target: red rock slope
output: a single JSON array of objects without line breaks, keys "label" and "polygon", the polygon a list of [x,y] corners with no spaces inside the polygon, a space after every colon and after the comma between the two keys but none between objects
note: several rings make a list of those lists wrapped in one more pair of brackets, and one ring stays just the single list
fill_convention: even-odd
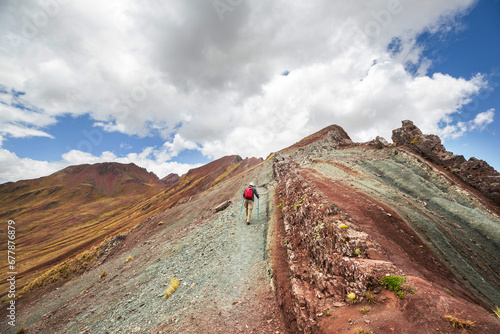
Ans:
[{"label": "red rock slope", "polygon": [[[277,297],[287,320],[289,333],[459,333],[445,316],[475,323],[470,333],[487,333],[500,332],[500,321],[490,310],[500,302],[500,275],[497,256],[500,243],[498,209],[493,202],[450,173],[402,147],[375,147],[352,143],[344,131],[333,126],[309,137],[319,139],[284,150],[275,157],[274,174],[278,182],[275,195],[276,210],[274,217],[277,227],[274,256]],[[399,296],[383,287],[380,282],[387,276],[405,278]]]}]

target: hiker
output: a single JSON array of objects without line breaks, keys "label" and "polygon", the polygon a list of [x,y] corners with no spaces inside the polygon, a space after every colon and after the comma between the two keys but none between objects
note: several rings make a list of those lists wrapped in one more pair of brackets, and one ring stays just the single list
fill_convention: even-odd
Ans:
[{"label": "hiker", "polygon": [[254,195],[258,198],[260,198],[254,183],[250,181],[249,186],[248,185],[245,189],[243,193],[244,202],[244,206],[245,208],[247,225],[251,224],[250,223],[251,217],[254,201]]}]

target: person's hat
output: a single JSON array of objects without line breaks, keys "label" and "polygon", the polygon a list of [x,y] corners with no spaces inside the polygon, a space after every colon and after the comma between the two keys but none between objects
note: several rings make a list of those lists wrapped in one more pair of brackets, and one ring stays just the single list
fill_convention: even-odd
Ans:
[{"label": "person's hat", "polygon": [[253,187],[255,187],[255,183],[254,182],[250,182],[249,185]]}]

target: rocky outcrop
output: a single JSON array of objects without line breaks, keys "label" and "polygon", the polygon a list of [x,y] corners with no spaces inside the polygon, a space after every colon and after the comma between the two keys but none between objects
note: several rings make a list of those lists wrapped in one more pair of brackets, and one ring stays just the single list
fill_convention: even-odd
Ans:
[{"label": "rocky outcrop", "polygon": [[446,150],[438,136],[423,134],[419,128],[414,125],[412,121],[404,120],[401,128],[393,130],[392,137],[395,146],[405,146],[410,148],[439,166],[443,166],[457,176],[464,182],[477,189],[485,195],[493,200],[500,205],[500,173],[498,172],[486,162],[472,157],[468,161],[461,155],[456,155]]},{"label": "rocky outcrop", "polygon": [[374,253],[378,254],[379,245],[366,233],[354,227],[351,218],[327,198],[319,194],[314,185],[301,175],[301,169],[293,158],[277,156],[274,163],[274,175],[278,182],[276,191],[278,204],[286,235],[287,257],[291,287],[290,291],[294,314],[287,318],[294,318],[300,333],[318,333],[318,316],[333,303],[337,305],[347,305],[346,294],[353,293],[361,300],[366,291],[379,285],[380,279],[387,275],[399,274],[399,270],[390,262],[371,258],[369,254]]},{"label": "rocky outcrop", "polygon": [[353,143],[351,139],[342,127],[338,126],[334,126],[321,141],[321,143],[329,145],[335,147],[345,146],[352,145]]},{"label": "rocky outcrop", "polygon": [[229,200],[226,201],[220,204],[216,207],[215,207],[214,211],[217,212],[223,211],[224,210],[228,208],[232,202]]},{"label": "rocky outcrop", "polygon": [[390,147],[390,145],[385,138],[378,136],[375,139],[366,143],[368,145],[373,146],[379,149],[384,149],[382,148]]}]

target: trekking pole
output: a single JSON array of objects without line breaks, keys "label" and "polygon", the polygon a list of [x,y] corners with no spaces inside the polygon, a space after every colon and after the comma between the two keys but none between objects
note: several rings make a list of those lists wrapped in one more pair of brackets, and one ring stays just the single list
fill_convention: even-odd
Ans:
[{"label": "trekking pole", "polygon": [[257,217],[259,217],[259,208],[260,202],[260,198],[258,198],[258,213]]},{"label": "trekking pole", "polygon": [[244,202],[244,200],[242,200],[242,204],[240,209],[239,218],[240,219],[243,206]]}]

